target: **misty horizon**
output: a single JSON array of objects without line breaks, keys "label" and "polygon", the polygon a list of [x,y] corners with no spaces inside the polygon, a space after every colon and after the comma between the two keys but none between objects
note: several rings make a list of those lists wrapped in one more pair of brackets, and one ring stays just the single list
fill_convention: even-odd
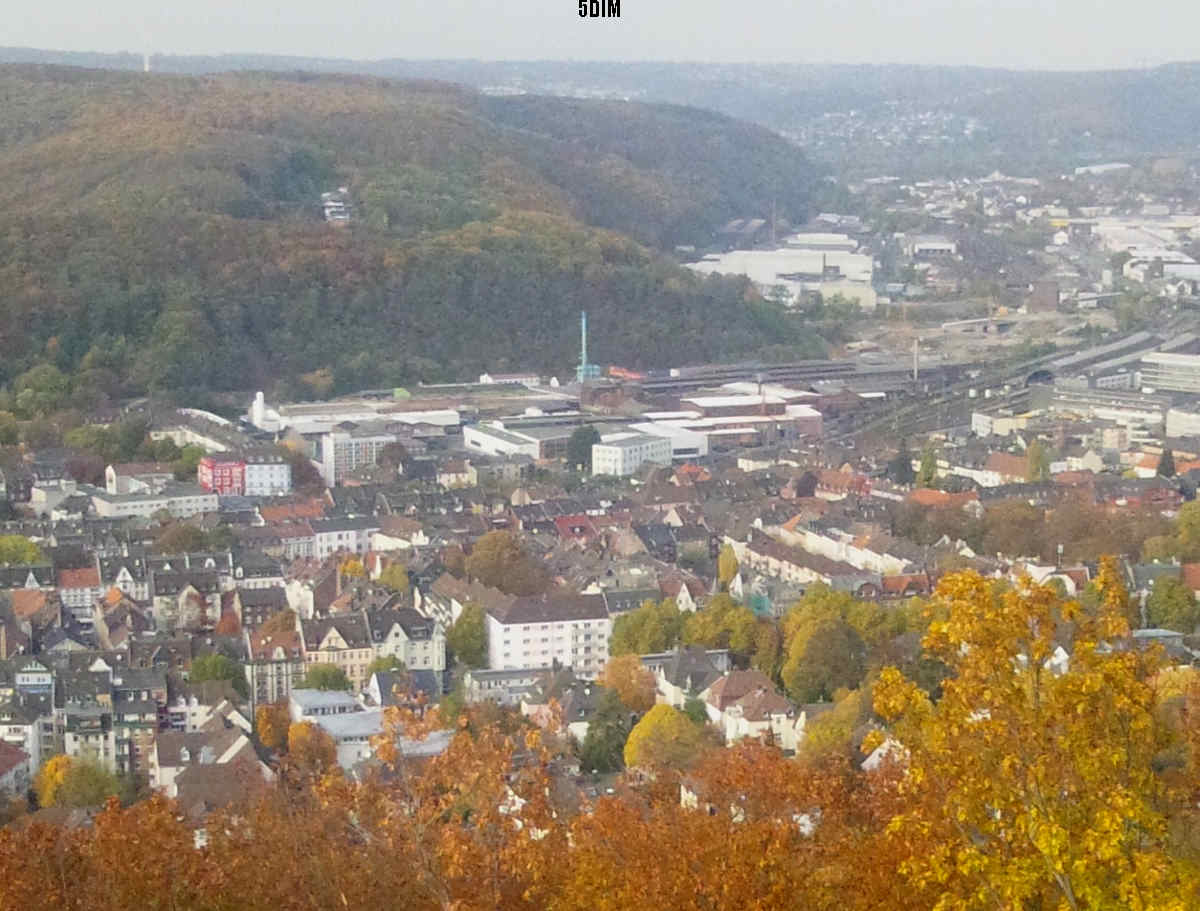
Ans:
[{"label": "misty horizon", "polygon": [[1047,10],[1025,0],[1006,2],[927,0],[850,0],[842,4],[799,8],[783,0],[749,0],[735,5],[717,0],[624,0],[620,19],[588,20],[579,18],[574,0],[523,0],[521,4],[495,8],[467,0],[412,0],[394,5],[365,0],[348,15],[346,9],[300,0],[283,13],[253,1],[217,0],[198,8],[165,8],[140,0],[117,0],[102,10],[75,0],[51,0],[18,13],[6,31],[9,47],[84,53],[189,56],[255,55],[350,60],[466,60],[504,62],[627,62],[844,65],[882,64],[979,67],[1025,71],[1085,71],[1147,68],[1198,59],[1190,34],[1200,27],[1200,8],[1178,2],[1152,19],[1132,17],[1119,7],[1069,0]]}]

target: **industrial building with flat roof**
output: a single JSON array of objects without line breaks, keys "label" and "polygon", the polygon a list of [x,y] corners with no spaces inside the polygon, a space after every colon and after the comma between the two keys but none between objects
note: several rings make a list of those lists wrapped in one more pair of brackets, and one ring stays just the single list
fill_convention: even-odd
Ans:
[{"label": "industrial building with flat roof", "polygon": [[670,465],[672,458],[672,443],[670,439],[645,433],[628,432],[610,435],[600,443],[594,444],[592,448],[592,475],[606,475],[625,477],[636,473],[647,463]]},{"label": "industrial building with flat roof", "polygon": [[1141,363],[1141,380],[1143,386],[1159,391],[1200,394],[1200,355],[1156,352],[1143,356]]}]

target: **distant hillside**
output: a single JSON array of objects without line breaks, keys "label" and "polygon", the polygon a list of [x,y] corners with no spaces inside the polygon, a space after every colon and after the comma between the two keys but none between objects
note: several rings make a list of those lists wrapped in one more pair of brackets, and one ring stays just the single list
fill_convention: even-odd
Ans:
[{"label": "distant hillside", "polygon": [[[702,107],[752,121],[803,140],[810,155],[844,174],[892,172],[903,176],[1061,169],[1102,159],[1192,155],[1200,141],[1200,64],[1181,63],[1144,70],[1076,72],[1049,72],[915,65],[748,64],[378,60],[362,61],[245,55],[210,57],[155,56],[152,65],[161,71],[197,73],[246,69],[359,73],[392,78],[434,78],[490,89],[588,97],[599,96]],[[0,48],[0,61],[36,61],[138,70],[143,60],[131,54],[87,54]]]},{"label": "distant hillside", "polygon": [[[295,391],[447,379],[521,366],[563,373],[575,359],[578,311],[590,311],[596,359],[641,364],[748,356],[768,345],[804,343],[793,324],[739,279],[699,279],[656,251],[711,239],[714,227],[737,215],[777,210],[792,219],[806,216],[818,175],[799,150],[760,127],[681,107],[527,97],[493,98],[443,82],[391,82],[377,78],[251,73],[193,77],[14,64],[0,72],[0,383],[43,361],[85,376],[84,387],[114,395],[151,390],[237,389],[282,380]],[[329,227],[319,216],[320,192],[347,185],[354,208],[350,228]]]}]

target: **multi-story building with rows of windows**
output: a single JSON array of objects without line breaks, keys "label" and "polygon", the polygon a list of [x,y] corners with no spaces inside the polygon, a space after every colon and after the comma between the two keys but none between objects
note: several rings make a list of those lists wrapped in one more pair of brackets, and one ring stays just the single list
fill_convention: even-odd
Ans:
[{"label": "multi-story building with rows of windows", "polygon": [[602,594],[570,594],[519,598],[506,605],[489,608],[487,615],[489,667],[493,669],[509,669],[560,666],[572,668],[577,677],[592,679],[598,676],[607,661],[611,623]]}]

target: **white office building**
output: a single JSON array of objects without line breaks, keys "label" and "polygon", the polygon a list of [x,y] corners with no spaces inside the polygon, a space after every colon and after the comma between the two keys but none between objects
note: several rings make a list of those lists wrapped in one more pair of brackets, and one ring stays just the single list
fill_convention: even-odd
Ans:
[{"label": "white office building", "polygon": [[645,463],[670,464],[672,457],[672,443],[669,438],[643,433],[624,432],[610,435],[592,446],[592,475],[628,476],[638,472]]},{"label": "white office building", "polygon": [[1200,394],[1200,355],[1154,352],[1144,356],[1141,361],[1141,381],[1144,388],[1148,387],[1155,391],[1178,392]]}]

